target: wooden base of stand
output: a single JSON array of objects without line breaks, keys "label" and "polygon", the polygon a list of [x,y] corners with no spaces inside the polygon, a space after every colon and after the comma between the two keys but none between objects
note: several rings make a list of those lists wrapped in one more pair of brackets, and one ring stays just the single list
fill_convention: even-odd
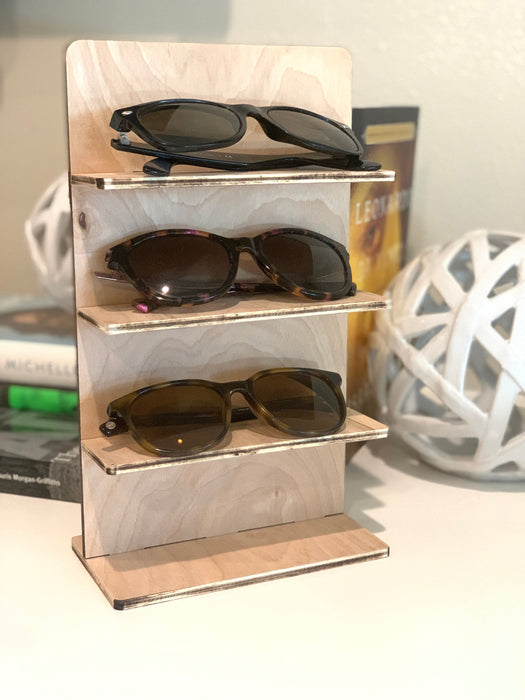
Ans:
[{"label": "wooden base of stand", "polygon": [[323,518],[262,528],[226,535],[154,547],[122,554],[103,556],[86,559],[82,554],[82,539],[80,535],[73,538],[72,545],[75,552],[115,609],[123,610],[176,598],[256,583],[388,556],[389,550],[386,544],[345,515],[335,515]]}]

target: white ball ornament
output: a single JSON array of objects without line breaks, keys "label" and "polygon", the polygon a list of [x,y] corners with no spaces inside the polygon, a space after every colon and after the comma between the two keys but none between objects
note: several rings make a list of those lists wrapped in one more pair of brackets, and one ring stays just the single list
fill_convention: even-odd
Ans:
[{"label": "white ball ornament", "polygon": [[425,461],[444,471],[480,480],[516,481],[525,479],[525,234],[476,230],[447,245],[429,249],[410,262],[393,280],[387,293],[391,300],[391,308],[376,315],[376,328],[370,337],[369,374],[385,423]]},{"label": "white ball ornament", "polygon": [[72,243],[73,239],[69,193],[68,175],[65,173],[53,181],[39,199],[25,225],[25,234],[31,258],[35,266],[40,285],[59,305],[68,310],[74,310],[74,293]]}]

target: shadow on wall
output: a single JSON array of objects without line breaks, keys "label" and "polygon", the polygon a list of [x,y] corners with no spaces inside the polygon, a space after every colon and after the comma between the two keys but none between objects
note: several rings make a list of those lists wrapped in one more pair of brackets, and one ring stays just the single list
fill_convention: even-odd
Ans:
[{"label": "shadow on wall", "polygon": [[230,17],[230,0],[190,0],[157,0],[153,4],[135,0],[114,0],[105,4],[102,12],[95,3],[87,3],[83,0],[56,0],[50,3],[39,0],[0,0],[0,38],[62,36],[74,38],[115,39],[157,37],[168,37],[172,40],[199,41],[221,40],[227,31]]}]

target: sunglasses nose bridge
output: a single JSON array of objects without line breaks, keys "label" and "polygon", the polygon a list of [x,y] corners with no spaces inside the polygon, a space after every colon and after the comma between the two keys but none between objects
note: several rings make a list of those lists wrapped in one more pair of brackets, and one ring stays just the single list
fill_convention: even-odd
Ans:
[{"label": "sunglasses nose bridge", "polygon": [[258,107],[248,104],[244,104],[240,105],[237,105],[237,109],[244,119],[245,123],[248,116],[256,120],[264,132],[269,136],[268,130],[271,130],[272,126],[265,111]]},{"label": "sunglasses nose bridge", "polygon": [[231,395],[238,392],[246,396],[250,395],[250,393],[248,381],[240,380],[227,383],[223,384],[223,391],[231,397]]},{"label": "sunglasses nose bridge", "polygon": [[240,237],[235,240],[235,248],[238,253],[247,252],[256,257],[256,246],[254,238],[246,237]]},{"label": "sunglasses nose bridge", "polygon": [[248,116],[256,118],[261,116],[261,112],[259,108],[253,105],[247,104],[235,105],[238,112],[242,113],[243,116]]}]

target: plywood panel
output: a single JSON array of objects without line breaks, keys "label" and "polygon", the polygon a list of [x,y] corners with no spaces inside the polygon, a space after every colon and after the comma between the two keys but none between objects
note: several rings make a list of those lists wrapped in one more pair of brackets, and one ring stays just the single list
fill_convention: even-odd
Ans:
[{"label": "plywood panel", "polygon": [[87,307],[79,310],[79,316],[108,334],[130,333],[181,328],[199,325],[208,325],[269,319],[283,319],[301,315],[310,316],[331,313],[352,313],[368,310],[375,310],[388,307],[386,299],[376,294],[359,291],[355,296],[333,301],[322,301],[308,300],[285,293],[255,295],[246,293],[223,298],[201,305],[184,307],[176,310],[171,307],[160,308],[149,314],[144,314],[127,304]]},{"label": "plywood panel", "polygon": [[173,169],[169,176],[154,176],[135,171],[130,173],[93,173],[85,174],[73,173],[72,178],[73,184],[89,184],[103,190],[120,189],[138,189],[149,188],[209,186],[217,185],[226,186],[251,185],[258,184],[301,183],[308,185],[314,185],[330,182],[392,181],[395,177],[394,171],[386,170],[366,171],[344,170],[329,168],[318,169],[312,166],[291,170],[276,170],[245,172],[210,170],[196,167],[190,172],[186,171],[180,172],[178,168]]},{"label": "plywood panel", "polygon": [[342,512],[344,501],[344,444],[332,446],[302,448],[278,455],[272,454],[251,455],[213,462],[199,462],[151,471],[109,476],[87,455],[83,454],[83,481],[85,556],[89,557],[248,529]]},{"label": "plywood panel", "polygon": [[[351,119],[351,57],[344,48],[331,48],[250,46],[131,42],[80,41],[72,44],[67,51],[67,76],[71,169],[72,173],[127,172],[141,169],[144,157],[112,150],[108,141],[117,134],[108,126],[113,110],[152,100],[171,98],[192,98],[231,103],[248,103],[260,105],[287,105],[305,108],[349,124]],[[282,145],[271,142],[258,128],[242,142],[249,141],[251,151],[263,149],[282,152]]]},{"label": "plywood panel", "polygon": [[[110,179],[123,177],[127,189],[100,190],[89,184],[73,184],[72,194],[77,305],[83,307],[129,304],[136,291],[102,283],[93,278],[93,269],[104,269],[104,253],[109,246],[145,231],[166,228],[195,228],[227,235],[252,235],[269,228],[296,226],[316,230],[346,244],[349,210],[349,181],[334,183],[277,182],[244,187],[209,185],[209,179],[195,186],[151,188],[140,172],[145,158],[113,150],[108,143],[115,134],[107,125],[115,108],[166,97],[193,97],[221,101],[302,106],[349,124],[351,59],[345,50],[331,48],[218,46],[116,42],[76,42],[68,51],[68,100],[72,174],[113,173]],[[212,535],[341,512],[344,445],[335,444],[141,471],[117,476],[106,475],[84,452],[83,459],[84,500],[83,513],[87,556]],[[109,336],[80,319],[78,324],[81,425],[83,439],[97,438],[108,401],[141,386],[172,379],[199,377],[222,381],[244,378],[264,367],[295,366],[318,367],[338,371],[346,379],[346,323],[342,313],[242,323],[175,328]],[[257,127],[250,129],[239,150],[283,150],[281,145],[272,144]],[[254,275],[254,265],[243,265],[242,274]]]},{"label": "plywood panel", "polygon": [[258,420],[235,423],[231,425],[229,434],[221,442],[212,449],[196,455],[176,459],[155,455],[140,447],[132,437],[127,433],[109,438],[103,436],[83,441],[82,447],[106,473],[114,475],[134,471],[141,471],[196,462],[218,460],[244,455],[250,455],[266,452],[281,452],[275,459],[286,458],[282,453],[286,451],[310,446],[341,442],[345,443],[386,437],[387,427],[375,420],[348,408],[346,422],[337,433],[311,438],[298,438],[285,434]]},{"label": "plywood panel", "polygon": [[282,525],[189,542],[181,543],[110,556],[86,559],[82,556],[81,537],[73,538],[73,548],[112,605],[121,610],[191,595],[306,573],[388,556],[388,545],[343,514],[325,518]]}]

